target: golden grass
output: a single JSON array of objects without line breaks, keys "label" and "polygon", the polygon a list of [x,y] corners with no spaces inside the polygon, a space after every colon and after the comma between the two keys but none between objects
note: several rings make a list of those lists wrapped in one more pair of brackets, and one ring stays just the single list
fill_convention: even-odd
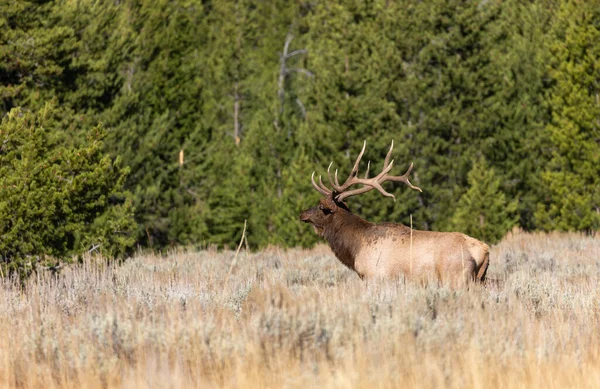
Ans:
[{"label": "golden grass", "polygon": [[319,247],[311,251],[270,249],[256,254],[241,253],[226,285],[225,281],[233,256],[233,252],[174,252],[166,257],[142,256],[130,259],[122,266],[105,266],[95,259],[66,269],[58,278],[46,273],[31,279],[24,292],[5,280],[0,289],[0,388],[252,388],[256,387],[427,388],[600,388],[600,240],[573,234],[512,234],[492,249],[489,277],[494,280],[485,287],[455,290],[433,285],[425,287],[402,281],[365,283],[337,262],[327,247]]}]

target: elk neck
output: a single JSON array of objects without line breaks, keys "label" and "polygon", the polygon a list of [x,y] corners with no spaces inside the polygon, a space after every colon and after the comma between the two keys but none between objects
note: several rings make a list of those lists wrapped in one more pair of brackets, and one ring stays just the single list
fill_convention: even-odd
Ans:
[{"label": "elk neck", "polygon": [[361,247],[363,239],[373,224],[359,217],[344,209],[339,208],[333,218],[332,222],[325,226],[323,232],[323,236],[329,243],[331,248],[339,260],[346,266],[351,269],[355,270],[355,259]]}]

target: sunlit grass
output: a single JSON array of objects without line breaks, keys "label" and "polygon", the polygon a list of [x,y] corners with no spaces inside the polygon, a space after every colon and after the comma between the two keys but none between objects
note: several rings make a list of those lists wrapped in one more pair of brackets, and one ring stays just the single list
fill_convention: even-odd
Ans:
[{"label": "sunlit grass", "polygon": [[325,246],[308,251],[270,249],[253,255],[241,252],[226,284],[233,252],[174,252],[166,257],[147,255],[131,259],[121,266],[106,266],[96,259],[66,269],[57,277],[45,272],[30,280],[24,292],[6,280],[0,290],[0,388],[59,388],[327,387],[496,388],[600,387],[600,240],[573,234],[514,234],[492,248],[488,286],[454,290],[434,285],[425,287],[406,282],[364,282],[340,264]]}]

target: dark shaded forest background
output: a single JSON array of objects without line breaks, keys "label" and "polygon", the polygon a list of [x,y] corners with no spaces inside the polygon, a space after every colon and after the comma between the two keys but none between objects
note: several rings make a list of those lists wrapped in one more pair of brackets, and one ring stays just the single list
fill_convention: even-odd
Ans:
[{"label": "dark shaded forest background", "polygon": [[30,269],[46,255],[57,257],[93,250],[119,256],[138,246],[159,249],[177,246],[236,245],[246,219],[250,247],[312,245],[319,239],[296,218],[301,210],[315,204],[320,195],[309,185],[312,171],[323,174],[330,161],[346,175],[366,138],[366,160],[379,170],[391,141],[395,141],[393,174],[402,174],[413,161],[412,182],[424,189],[422,194],[400,185],[385,187],[398,198],[396,203],[374,192],[349,200],[351,210],[370,220],[407,223],[412,213],[415,229],[458,230],[494,243],[515,225],[527,230],[566,230],[595,232],[600,226],[600,2],[571,0],[395,1],[310,1],[88,0],[0,1],[0,237],[0,255],[8,271]]}]

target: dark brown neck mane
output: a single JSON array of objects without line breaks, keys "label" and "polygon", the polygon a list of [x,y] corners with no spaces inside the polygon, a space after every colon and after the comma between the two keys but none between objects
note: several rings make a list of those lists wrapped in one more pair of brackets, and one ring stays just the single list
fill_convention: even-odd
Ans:
[{"label": "dark brown neck mane", "polygon": [[373,224],[361,218],[342,208],[338,208],[338,210],[334,216],[332,222],[328,225],[324,227],[323,234],[324,238],[329,242],[331,248],[339,260],[346,266],[351,269],[355,269],[354,264],[356,256],[361,246],[364,235],[373,225]]}]

